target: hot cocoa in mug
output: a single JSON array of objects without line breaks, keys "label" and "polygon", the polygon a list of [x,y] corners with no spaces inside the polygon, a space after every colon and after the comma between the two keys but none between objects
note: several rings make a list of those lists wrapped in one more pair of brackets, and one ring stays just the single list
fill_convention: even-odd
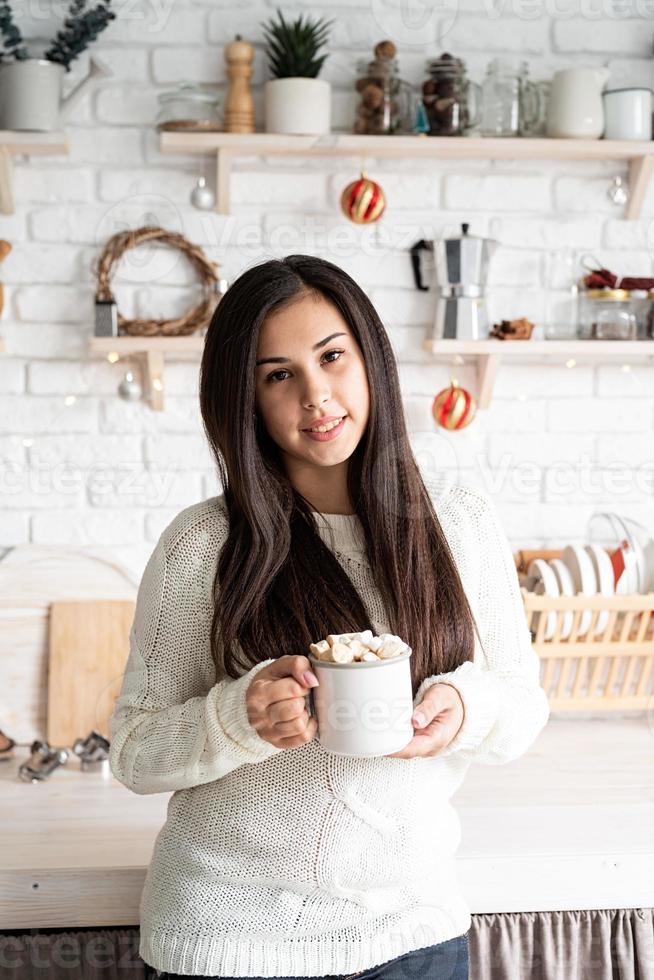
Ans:
[{"label": "hot cocoa in mug", "polygon": [[[369,630],[362,634],[341,634],[312,645],[308,657],[320,685],[311,690],[309,697],[310,712],[316,716],[318,725],[317,738],[325,749],[334,754],[359,757],[385,756],[400,750],[410,742],[414,734],[412,722],[413,698],[410,664],[411,648],[394,636],[383,648],[383,638],[373,638],[382,656],[364,660],[354,659],[336,645],[350,637],[360,656],[362,643],[356,637],[373,637]],[[333,646],[335,655],[346,662],[328,660],[327,641]],[[398,652],[397,643],[389,656],[383,657],[384,650],[389,651],[390,642],[398,641],[403,652]]]}]

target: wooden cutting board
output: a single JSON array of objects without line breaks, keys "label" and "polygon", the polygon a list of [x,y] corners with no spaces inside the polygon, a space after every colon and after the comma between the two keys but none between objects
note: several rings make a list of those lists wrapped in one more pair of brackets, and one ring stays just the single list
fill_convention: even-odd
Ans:
[{"label": "wooden cutting board", "polygon": [[126,600],[55,601],[50,607],[49,640],[49,667],[47,709],[47,741],[54,747],[71,747],[77,738],[85,738],[93,728],[110,739],[109,722],[115,700],[119,693],[129,651],[129,636],[134,616],[135,602]]}]

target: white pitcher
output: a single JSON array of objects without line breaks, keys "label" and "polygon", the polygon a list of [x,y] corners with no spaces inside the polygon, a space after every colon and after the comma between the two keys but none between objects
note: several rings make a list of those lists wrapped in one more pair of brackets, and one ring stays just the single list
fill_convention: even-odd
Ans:
[{"label": "white pitcher", "polygon": [[610,73],[607,68],[579,68],[563,69],[555,73],[551,85],[546,128],[548,137],[563,138],[596,139],[602,136],[604,129],[604,111],[602,99],[602,90],[608,80]]},{"label": "white pitcher", "polygon": [[70,111],[86,91],[93,79],[112,76],[113,72],[98,56],[91,56],[87,76],[72,89],[65,98],[62,94],[63,82],[66,72],[64,65],[45,59],[32,58],[8,62],[0,66],[0,130],[45,132],[58,130]]}]

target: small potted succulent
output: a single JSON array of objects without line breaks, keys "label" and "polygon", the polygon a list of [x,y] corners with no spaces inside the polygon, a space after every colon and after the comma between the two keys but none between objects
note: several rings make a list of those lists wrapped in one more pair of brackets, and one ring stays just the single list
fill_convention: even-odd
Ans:
[{"label": "small potted succulent", "polygon": [[42,57],[31,57],[20,30],[14,21],[10,0],[0,0],[0,129],[26,131],[49,131],[59,128],[60,121],[78,100],[93,77],[112,75],[111,71],[97,58],[90,59],[89,74],[62,100],[62,85],[64,74],[70,71],[70,65],[107,26],[117,16],[110,8],[111,0],[99,0],[92,7],[87,7],[87,0],[71,0],[64,22]]},{"label": "small potted succulent", "polygon": [[265,82],[265,127],[267,132],[315,135],[331,132],[331,85],[326,81],[317,77],[327,56],[319,51],[327,42],[331,21],[315,20],[300,15],[294,22],[287,22],[278,8],[276,20],[271,20],[263,26],[269,69],[274,78]]}]

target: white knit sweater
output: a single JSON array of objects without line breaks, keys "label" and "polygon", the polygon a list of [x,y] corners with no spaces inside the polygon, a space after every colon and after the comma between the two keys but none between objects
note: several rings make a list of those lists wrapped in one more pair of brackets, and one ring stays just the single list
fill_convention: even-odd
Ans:
[{"label": "white knit sweater", "polygon": [[[214,570],[229,527],[223,495],[184,509],[163,532],[146,566],[139,589],[127,667],[111,723],[110,768],[117,779],[138,795],[172,791],[165,823],[157,836],[141,899],[140,956],[155,969],[186,974],[257,977],[346,974],[365,970],[410,951],[458,937],[471,927],[470,912],[457,880],[455,854],[461,837],[458,816],[449,802],[472,762],[502,764],[526,751],[548,720],[549,706],[539,682],[539,660],[532,647],[510,547],[490,499],[475,489],[456,485],[441,494],[428,486],[481,632],[488,660],[475,640],[475,659],[446,674],[427,677],[416,694],[416,706],[430,685],[445,680],[459,690],[465,706],[464,723],[454,742],[432,759],[352,758],[328,754],[316,740],[294,749],[278,749],[262,739],[248,722],[245,699],[248,684],[268,659],[237,679],[216,679],[209,646]],[[318,515],[321,535],[346,569],[368,609],[377,633],[392,631],[362,550],[360,523],[355,515]]]}]

